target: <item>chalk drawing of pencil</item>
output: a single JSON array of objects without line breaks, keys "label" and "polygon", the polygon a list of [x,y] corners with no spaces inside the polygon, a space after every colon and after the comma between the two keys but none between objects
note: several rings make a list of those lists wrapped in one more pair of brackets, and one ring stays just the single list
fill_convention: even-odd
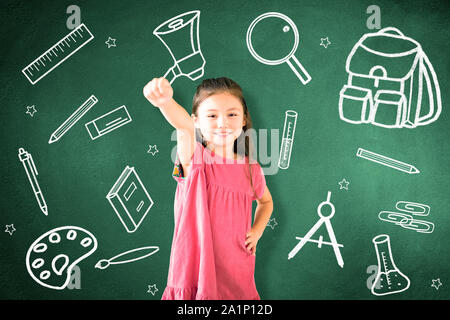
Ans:
[{"label": "chalk drawing of pencil", "polygon": [[90,108],[98,102],[98,99],[93,95],[91,95],[73,114],[61,125],[58,128],[55,132],[53,132],[50,138],[48,143],[50,144],[57,141],[76,123],[86,112],[90,110]]},{"label": "chalk drawing of pencil", "polygon": [[85,124],[85,126],[92,140],[94,140],[101,136],[102,136],[132,121],[132,120],[125,105],[123,105]]},{"label": "chalk drawing of pencil", "polygon": [[412,165],[393,159],[364,149],[360,148],[357,151],[356,155],[359,157],[387,166],[397,170],[405,172],[409,174],[416,174],[421,172],[417,168]]}]

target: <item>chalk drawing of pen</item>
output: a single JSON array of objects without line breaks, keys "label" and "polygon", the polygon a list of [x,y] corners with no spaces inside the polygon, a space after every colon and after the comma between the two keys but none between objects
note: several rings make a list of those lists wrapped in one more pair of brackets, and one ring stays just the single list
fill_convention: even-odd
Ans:
[{"label": "chalk drawing of pen", "polygon": [[109,259],[101,259],[96,263],[95,268],[102,269],[106,269],[109,265],[114,264],[122,264],[136,261],[150,256],[159,251],[159,247],[153,246],[148,246],[150,247],[145,247],[133,249],[119,254]]},{"label": "chalk drawing of pen", "polygon": [[39,185],[36,177],[38,174],[31,154],[27,152],[22,148],[19,148],[18,156],[24,167],[25,171],[27,175],[37,201],[42,212],[46,215],[48,215],[48,212],[46,203]]}]

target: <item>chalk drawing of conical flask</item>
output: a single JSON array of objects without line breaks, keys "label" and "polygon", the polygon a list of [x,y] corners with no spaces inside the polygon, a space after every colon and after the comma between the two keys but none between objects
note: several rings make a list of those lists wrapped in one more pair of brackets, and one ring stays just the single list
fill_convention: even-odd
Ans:
[{"label": "chalk drawing of conical flask", "polygon": [[174,65],[168,69],[164,76],[171,83],[180,76],[186,76],[192,80],[196,80],[203,76],[204,72],[204,67],[206,62],[201,51],[199,37],[199,27],[200,11],[197,10],[184,13],[172,18],[158,26],[152,33],[159,38],[168,50],[174,61]]},{"label": "chalk drawing of conical flask", "polygon": [[378,263],[378,269],[377,276],[371,288],[372,294],[379,296],[397,293],[407,290],[410,285],[410,281],[395,265],[392,255],[390,243],[390,239],[388,235],[378,235],[372,240],[375,246]]}]

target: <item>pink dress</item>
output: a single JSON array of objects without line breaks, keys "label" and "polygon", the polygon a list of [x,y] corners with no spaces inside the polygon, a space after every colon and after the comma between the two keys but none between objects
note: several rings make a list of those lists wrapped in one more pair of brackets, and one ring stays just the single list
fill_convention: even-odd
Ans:
[{"label": "pink dress", "polygon": [[163,300],[228,300],[232,299],[247,300],[260,300],[254,281],[255,257],[245,247],[246,233],[251,229],[252,217],[252,201],[261,198],[265,190],[266,182],[262,169],[257,162],[252,163],[252,180],[256,195],[254,195],[249,180],[248,157],[245,164],[238,160],[225,159],[197,142],[193,157],[191,170],[188,177],[183,177],[181,167],[177,160],[173,176],[177,183],[174,206],[175,223],[167,285],[162,297]]}]

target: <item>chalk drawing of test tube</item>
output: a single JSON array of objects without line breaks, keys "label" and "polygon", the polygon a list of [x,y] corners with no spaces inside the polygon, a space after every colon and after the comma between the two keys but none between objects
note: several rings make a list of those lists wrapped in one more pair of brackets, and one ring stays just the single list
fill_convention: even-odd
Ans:
[{"label": "chalk drawing of test tube", "polygon": [[281,169],[287,169],[289,166],[290,160],[293,144],[297,118],[298,115],[296,111],[288,110],[285,114],[285,119],[283,131],[282,142],[280,152],[278,167]]},{"label": "chalk drawing of test tube", "polygon": [[152,33],[158,37],[168,50],[174,61],[174,65],[168,69],[164,76],[171,83],[180,76],[186,76],[193,81],[198,79],[204,75],[204,67],[206,62],[200,49],[199,27],[200,11],[196,10],[181,14],[159,25]]},{"label": "chalk drawing of test tube", "polygon": [[[294,55],[297,49],[299,42],[299,33],[297,27],[291,19],[285,15],[277,12],[267,12],[254,19],[247,30],[246,41],[248,49],[253,57],[260,62],[269,65],[277,65],[286,62],[304,86],[311,80],[311,77],[304,67]],[[278,59],[264,57],[257,53],[254,47],[253,38],[256,25],[277,23],[280,22],[285,26],[281,28],[275,24],[272,26],[276,27],[278,34],[278,38],[287,41],[293,40],[292,45],[287,47],[291,48],[289,52],[285,52],[280,48]],[[267,44],[270,45],[270,39],[268,39]]]}]

